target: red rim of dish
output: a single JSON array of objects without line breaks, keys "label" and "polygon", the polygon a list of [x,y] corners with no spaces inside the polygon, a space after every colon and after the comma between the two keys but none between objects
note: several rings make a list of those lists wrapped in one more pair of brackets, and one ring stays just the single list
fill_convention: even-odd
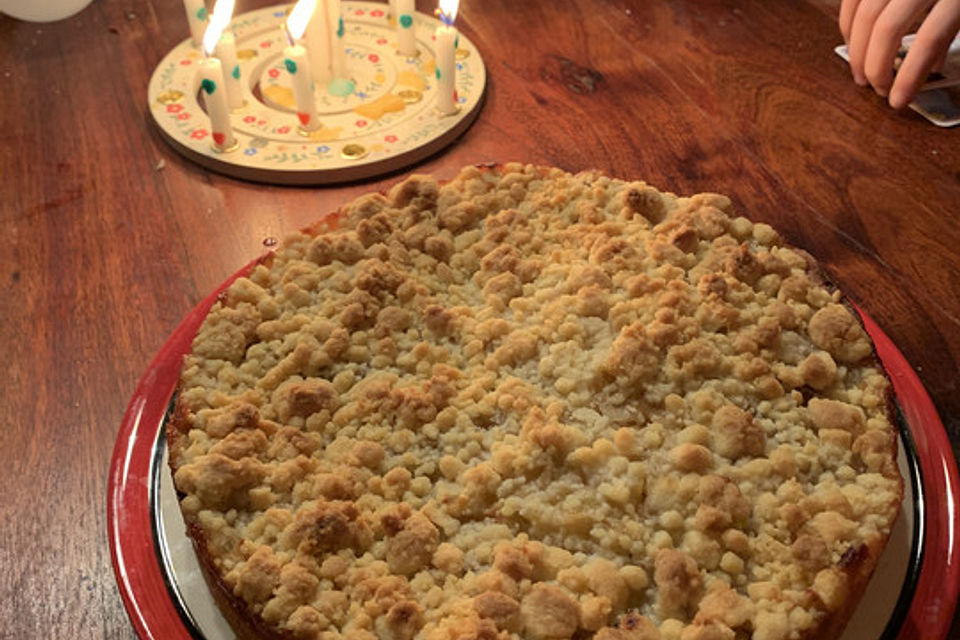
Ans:
[{"label": "red rim of dish", "polygon": [[[113,567],[124,606],[140,640],[195,640],[170,595],[156,550],[150,497],[151,467],[157,433],[177,381],[182,357],[210,308],[221,293],[237,278],[247,274],[262,258],[239,270],[190,312],[159,351],[138,384],[121,423],[110,466],[107,501],[108,533]],[[896,396],[912,437],[921,469],[924,529],[920,572],[910,606],[896,640],[933,640],[947,638],[960,588],[960,536],[958,531],[957,502],[960,497],[960,479],[947,435],[932,402],[912,367],[883,331],[861,310],[864,324],[893,383]]]}]

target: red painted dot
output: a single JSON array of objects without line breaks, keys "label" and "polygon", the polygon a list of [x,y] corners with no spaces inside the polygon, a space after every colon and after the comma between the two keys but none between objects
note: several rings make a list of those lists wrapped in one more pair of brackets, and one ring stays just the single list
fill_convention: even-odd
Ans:
[{"label": "red painted dot", "polygon": [[276,130],[278,134],[285,134],[289,132],[290,128],[287,126],[281,126]]},{"label": "red painted dot", "polygon": [[389,143],[393,143],[397,142],[397,137],[394,135],[387,135],[384,139],[385,141]]},{"label": "red painted dot", "polygon": [[266,121],[262,119],[257,122],[258,127],[259,126],[264,126],[266,123]]},{"label": "red painted dot", "polygon": [[182,112],[177,115],[177,118],[181,120],[186,120],[190,118],[190,114],[186,112]]},{"label": "red painted dot", "polygon": [[264,41],[260,43],[260,47],[263,48],[269,48],[272,44],[272,42],[270,41]]},{"label": "red painted dot", "polygon": [[189,59],[185,59],[180,61],[180,65],[184,66],[188,66],[193,62]]},{"label": "red painted dot", "polygon": [[358,16],[366,14],[364,13],[366,12],[362,9],[358,9],[353,13]]},{"label": "red painted dot", "polygon": [[367,57],[371,62],[375,63],[379,62],[379,56],[376,54],[371,54]]},{"label": "red painted dot", "polygon": [[388,40],[384,38],[380,38],[376,40],[376,42],[377,44],[382,45],[387,44]]},{"label": "red painted dot", "polygon": [[384,15],[384,11],[377,9],[379,10],[375,10],[371,11],[370,15],[373,17],[381,17]]},{"label": "red painted dot", "polygon": [[367,121],[363,120],[359,120],[355,123],[357,127],[364,127],[367,125]]},{"label": "red painted dot", "polygon": [[279,70],[274,68],[275,69],[269,69],[268,74],[271,78],[275,78],[279,77],[280,73],[280,71]]},{"label": "red painted dot", "polygon": [[250,115],[243,117],[243,121],[246,123],[253,123],[256,121],[256,117],[251,115]]}]

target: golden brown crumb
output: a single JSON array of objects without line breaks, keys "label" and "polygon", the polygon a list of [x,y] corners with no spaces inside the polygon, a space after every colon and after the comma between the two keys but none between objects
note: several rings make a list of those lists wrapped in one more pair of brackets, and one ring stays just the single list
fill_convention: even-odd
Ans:
[{"label": "golden brown crumb", "polygon": [[824,286],[810,255],[786,245],[772,228],[738,216],[730,199],[714,193],[681,198],[641,183],[514,164],[496,168],[467,167],[450,183],[419,175],[342,207],[337,224],[290,236],[271,258],[231,285],[209,313],[183,365],[175,419],[170,425],[170,459],[185,518],[224,589],[242,602],[271,640],[582,640],[809,640],[850,607],[887,537],[902,497],[887,383],[865,331],[840,294]]}]

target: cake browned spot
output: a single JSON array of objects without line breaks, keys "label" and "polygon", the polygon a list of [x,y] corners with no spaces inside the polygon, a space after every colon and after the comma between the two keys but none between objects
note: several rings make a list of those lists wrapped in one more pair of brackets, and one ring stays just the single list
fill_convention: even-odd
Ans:
[{"label": "cake browned spot", "polygon": [[667,640],[832,638],[840,634],[888,538],[902,496],[888,384],[867,335],[840,293],[825,285],[811,256],[784,244],[772,228],[737,215],[729,199],[712,193],[680,198],[645,184],[529,166],[468,167],[449,183],[418,175],[347,205],[330,221],[290,237],[266,260],[230,287],[210,312],[184,362],[174,418],[168,426],[172,470],[190,535],[214,596],[241,638],[337,640]]}]

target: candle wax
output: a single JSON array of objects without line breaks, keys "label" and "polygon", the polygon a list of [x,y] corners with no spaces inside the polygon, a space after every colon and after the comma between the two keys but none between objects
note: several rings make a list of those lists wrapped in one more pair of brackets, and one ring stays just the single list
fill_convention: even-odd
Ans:
[{"label": "candle wax", "polygon": [[208,20],[208,12],[203,0],[183,0],[184,6],[192,40],[195,45],[200,46]]}]

